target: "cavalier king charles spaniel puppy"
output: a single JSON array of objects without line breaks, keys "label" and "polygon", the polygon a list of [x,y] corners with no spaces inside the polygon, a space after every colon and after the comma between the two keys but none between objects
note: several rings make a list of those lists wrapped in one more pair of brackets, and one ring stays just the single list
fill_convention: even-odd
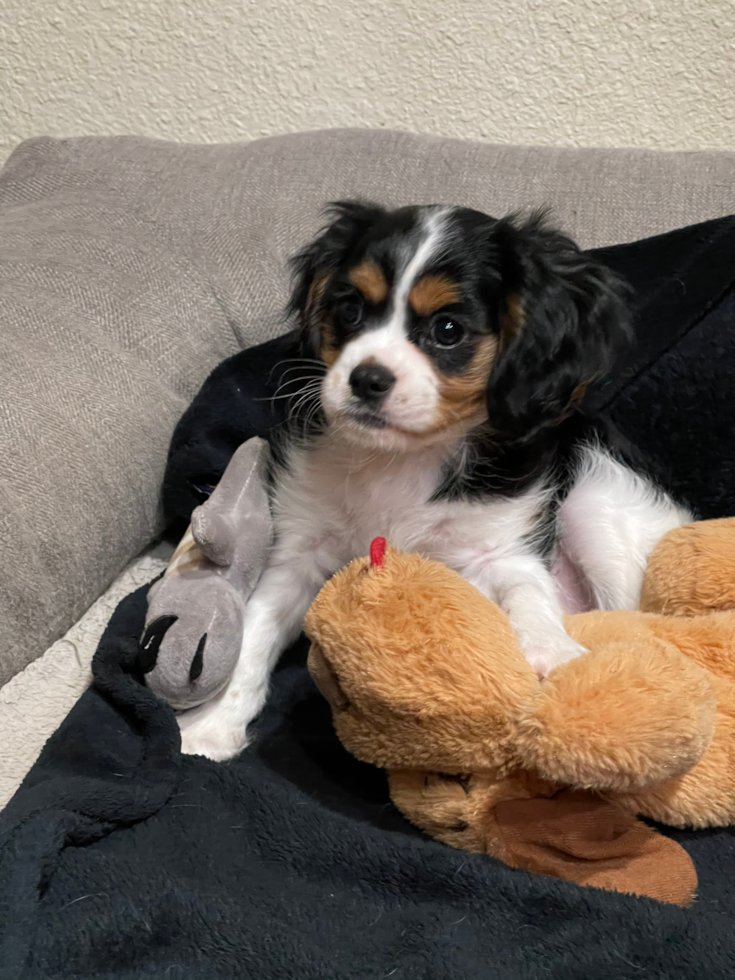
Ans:
[{"label": "cavalier king charles spaniel puppy", "polygon": [[495,219],[465,207],[419,206],[391,210],[351,201],[332,206],[329,225],[293,260],[295,281],[290,310],[298,317],[301,349],[289,436],[279,445],[271,483],[276,534],[269,562],[248,605],[241,655],[231,682],[214,700],[179,716],[184,751],[222,760],[237,754],[247,743],[246,727],[264,705],[270,672],[284,649],[298,637],[307,608],[327,578],[383,536],[398,548],[431,556],[457,571],[506,612],[528,660],[542,680],[554,667],[586,652],[565,632],[563,613],[587,608],[636,609],[648,555],[665,532],[691,519],[653,481],[601,423],[590,424],[577,409],[587,386],[609,370],[620,347],[630,340],[625,286],[610,270],[585,254],[567,237],[547,225],[543,214]]}]

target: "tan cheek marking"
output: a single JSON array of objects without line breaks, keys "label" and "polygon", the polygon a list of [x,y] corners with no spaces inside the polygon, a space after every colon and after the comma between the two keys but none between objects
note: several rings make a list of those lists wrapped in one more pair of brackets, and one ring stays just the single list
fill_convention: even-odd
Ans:
[{"label": "tan cheek marking", "polygon": [[501,316],[500,347],[505,348],[512,338],[522,330],[525,324],[525,313],[523,299],[519,294],[509,294],[506,298],[505,302],[506,308],[505,313]]},{"label": "tan cheek marking", "polygon": [[409,294],[409,301],[416,314],[420,316],[428,316],[445,306],[459,301],[461,296],[457,285],[446,277],[440,276],[425,276],[418,280],[412,288]]},{"label": "tan cheek marking", "polygon": [[325,272],[321,272],[316,274],[309,288],[306,303],[306,311],[307,316],[315,304],[319,302],[323,295],[329,280],[329,275]]},{"label": "tan cheek marking", "polygon": [[331,323],[324,321],[319,325],[321,339],[320,354],[321,358],[330,369],[339,355],[334,339],[333,331]]},{"label": "tan cheek marking", "polygon": [[435,429],[442,429],[482,415],[484,411],[488,379],[498,348],[498,340],[493,336],[487,336],[481,341],[473,359],[462,375],[449,375],[439,374],[439,402],[436,409],[435,420]]},{"label": "tan cheek marking", "polygon": [[326,273],[317,273],[310,287],[307,299],[305,318],[307,326],[311,321],[318,330],[320,339],[320,347],[319,354],[327,366],[331,367],[337,358],[338,354],[336,347],[331,323],[325,320],[318,320],[314,314],[318,312],[313,308],[318,305],[325,292],[330,276]]},{"label": "tan cheek marking", "polygon": [[572,394],[571,401],[572,405],[576,406],[581,402],[585,395],[590,382],[582,382],[576,386]]},{"label": "tan cheek marking", "polygon": [[560,420],[568,417],[573,414],[583,399],[590,382],[582,382],[575,387],[572,393],[568,404],[562,414]]},{"label": "tan cheek marking", "polygon": [[349,272],[349,279],[363,295],[368,302],[375,305],[384,301],[388,294],[388,286],[382,271],[373,261],[364,261]]}]

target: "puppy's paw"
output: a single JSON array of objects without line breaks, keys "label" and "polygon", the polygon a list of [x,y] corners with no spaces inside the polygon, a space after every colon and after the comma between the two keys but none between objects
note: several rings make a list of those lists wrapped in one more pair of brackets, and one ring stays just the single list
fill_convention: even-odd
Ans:
[{"label": "puppy's paw", "polygon": [[536,641],[523,647],[524,655],[540,680],[544,680],[555,668],[588,652],[588,651],[570,637],[566,636],[558,638],[554,637],[542,643]]},{"label": "puppy's paw", "polygon": [[182,753],[192,755],[202,755],[214,761],[226,761],[238,755],[248,744],[247,727],[250,717],[246,716],[241,705],[225,700],[216,700],[177,715],[177,720],[181,733]]}]

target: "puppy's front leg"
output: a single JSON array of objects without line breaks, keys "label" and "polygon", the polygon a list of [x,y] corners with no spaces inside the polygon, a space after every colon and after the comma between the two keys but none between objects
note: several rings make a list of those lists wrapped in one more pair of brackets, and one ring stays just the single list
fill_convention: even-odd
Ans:
[{"label": "puppy's front leg", "polygon": [[587,651],[569,636],[564,627],[563,612],[552,576],[540,557],[528,554],[489,558],[481,569],[475,569],[465,576],[483,593],[498,604],[506,614],[517,635],[524,655],[539,677],[543,678],[557,666]]},{"label": "puppy's front leg", "polygon": [[241,651],[233,676],[223,691],[212,700],[178,716],[183,753],[204,755],[217,762],[234,757],[248,745],[246,729],[263,707],[267,694],[269,677],[280,655],[298,636],[307,610],[326,577],[315,563],[308,561],[308,551],[298,557],[292,552],[281,560],[277,558],[266,569],[246,607]]}]

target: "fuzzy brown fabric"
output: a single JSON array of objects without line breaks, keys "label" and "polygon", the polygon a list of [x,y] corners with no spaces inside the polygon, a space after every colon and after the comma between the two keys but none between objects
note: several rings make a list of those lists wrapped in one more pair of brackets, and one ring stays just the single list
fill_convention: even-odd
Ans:
[{"label": "fuzzy brown fabric", "polygon": [[[636,819],[640,815],[680,827],[724,826],[735,820],[735,612],[723,611],[725,594],[735,597],[735,519],[698,523],[665,538],[651,559],[657,594],[665,608],[690,610],[690,596],[716,596],[716,611],[706,615],[678,617],[639,612],[596,612],[567,617],[568,632],[592,652],[555,669],[543,684],[538,684],[502,611],[456,573],[436,562],[388,548],[381,566],[359,558],[325,584],[306,617],[306,631],[312,641],[308,667],[332,707],[335,730],[345,746],[360,759],[388,769],[393,802],[418,826],[452,846],[490,854],[516,866],[578,882],[687,905],[696,891],[696,872],[683,849]],[[665,596],[666,566],[673,568],[671,595]]]}]

